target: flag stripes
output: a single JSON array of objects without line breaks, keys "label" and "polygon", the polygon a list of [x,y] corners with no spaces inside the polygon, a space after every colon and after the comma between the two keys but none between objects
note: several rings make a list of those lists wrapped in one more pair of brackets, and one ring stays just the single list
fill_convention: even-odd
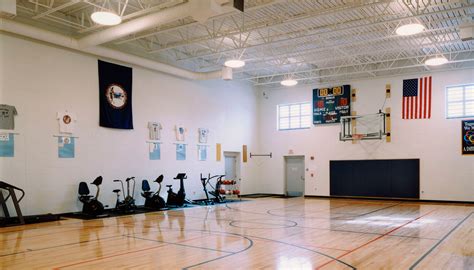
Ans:
[{"label": "flag stripes", "polygon": [[428,77],[424,77],[417,79],[411,79],[403,81],[403,89],[402,112],[402,119],[422,119],[431,118],[431,107],[432,85],[432,77],[430,76]]}]

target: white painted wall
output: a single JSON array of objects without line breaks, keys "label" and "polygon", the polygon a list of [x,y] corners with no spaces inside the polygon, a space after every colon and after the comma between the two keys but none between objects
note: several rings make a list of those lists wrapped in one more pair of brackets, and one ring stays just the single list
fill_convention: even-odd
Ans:
[{"label": "white painted wall", "polygon": [[[204,197],[198,173],[224,173],[224,161],[215,162],[215,143],[222,143],[223,151],[241,151],[243,143],[251,149],[256,147],[257,113],[257,98],[251,85],[233,81],[190,81],[133,66],[133,99],[134,131],[111,129],[99,127],[99,112],[97,58],[79,53],[0,34],[0,103],[15,105],[19,113],[16,119],[16,131],[21,134],[16,137],[15,158],[0,158],[0,179],[25,188],[27,194],[22,206],[26,214],[57,213],[80,210],[82,206],[77,199],[77,188],[80,181],[91,181],[98,175],[105,177],[100,200],[113,207],[115,199],[111,190],[119,186],[111,180],[131,176],[137,177],[136,197],[139,205],[143,202],[139,194],[142,179],[153,179],[160,174],[165,174],[162,196],[166,196],[164,185],[173,183],[176,191],[179,182],[171,179],[179,172],[187,172],[186,190],[189,198]],[[64,110],[76,113],[78,120],[75,135],[79,137],[76,143],[76,159],[58,159],[57,154],[57,139],[51,136],[58,133],[57,112]],[[162,131],[162,161],[148,161],[147,121],[160,121],[164,127]],[[185,125],[188,131],[186,140],[187,144],[187,161],[176,161],[174,125],[179,123]],[[242,190],[243,194],[257,192],[257,167],[250,163],[242,163]],[[208,161],[197,161],[198,127],[206,127],[210,129]],[[91,191],[95,193],[95,188],[90,186]]]},{"label": "white painted wall", "polygon": [[[266,90],[269,99],[260,98],[260,147],[262,152],[273,152],[274,159],[261,159],[259,166],[261,183],[260,192],[284,194],[284,156],[292,149],[295,155],[305,155],[307,168],[305,185],[306,195],[329,195],[329,160],[375,159],[419,158],[421,163],[420,198],[422,199],[474,201],[474,156],[461,156],[461,119],[445,119],[445,86],[449,85],[474,83],[474,70],[463,70],[458,71],[433,73],[433,89],[432,120],[401,120],[402,79],[416,78],[418,75],[348,82],[354,88],[358,89],[357,102],[352,104],[352,109],[359,114],[376,113],[383,103],[385,95],[385,85],[389,82],[392,86],[392,97],[385,105],[392,108],[392,142],[378,141],[365,141],[354,145],[350,142],[343,143],[338,140],[340,125],[319,126],[304,130],[277,131],[276,120],[277,104],[312,101],[312,88],[318,88],[318,85]],[[315,156],[315,161],[310,160],[310,156]],[[314,177],[309,176],[314,172]]]}]

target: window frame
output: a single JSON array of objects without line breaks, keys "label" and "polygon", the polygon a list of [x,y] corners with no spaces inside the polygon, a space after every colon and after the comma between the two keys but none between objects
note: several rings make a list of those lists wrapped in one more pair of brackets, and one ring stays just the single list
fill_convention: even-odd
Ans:
[{"label": "window frame", "polygon": [[[299,102],[289,103],[279,104],[276,106],[277,112],[277,123],[276,127],[277,131],[282,131],[299,130],[310,129],[312,125],[312,119],[311,121],[312,113],[312,106],[311,102],[307,101],[303,101],[305,102]],[[300,124],[298,128],[293,128],[281,129],[280,126],[280,120],[282,117],[280,117],[280,107],[287,106],[289,111],[292,105],[299,105],[299,115],[297,116],[299,119]],[[301,122],[302,116],[307,116],[310,118],[310,122],[308,127],[301,127]],[[302,115],[301,112],[301,105],[303,105],[304,104],[308,104],[310,108],[309,114],[307,115]],[[289,124],[290,127],[291,125],[291,117],[292,119],[290,112],[288,117],[283,117],[284,118],[288,118]]]},{"label": "window frame", "polygon": [[[457,119],[470,118],[474,117],[474,113],[473,115],[467,115],[466,112],[466,105],[467,101],[471,101],[474,102],[474,99],[472,99],[466,100],[466,91],[465,89],[470,86],[474,88],[474,83],[466,83],[468,84],[463,84],[451,85],[445,86],[445,118],[448,119]],[[462,87],[463,89],[463,97],[461,101],[451,102],[449,102],[448,97],[448,93],[450,88],[456,88],[458,87]],[[448,113],[448,105],[451,103],[462,103],[463,105],[463,115],[459,116],[449,116]]]}]

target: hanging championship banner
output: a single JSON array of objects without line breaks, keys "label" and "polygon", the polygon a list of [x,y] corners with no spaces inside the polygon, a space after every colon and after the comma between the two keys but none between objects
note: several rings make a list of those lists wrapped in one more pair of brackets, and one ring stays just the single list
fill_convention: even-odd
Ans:
[{"label": "hanging championship banner", "polygon": [[58,157],[61,158],[74,158],[75,156],[75,139],[74,137],[62,136],[58,136]]},{"label": "hanging championship banner", "polygon": [[132,104],[132,68],[114,64],[98,60],[99,81],[100,103],[100,126],[104,127],[122,129],[133,129]]},{"label": "hanging championship banner", "polygon": [[14,157],[14,134],[12,133],[0,133],[0,157]]},{"label": "hanging championship banner", "polygon": [[350,95],[351,89],[350,85],[344,85],[340,86],[327,88],[313,89],[313,125],[324,124],[339,123],[341,116],[350,116]]},{"label": "hanging championship banner", "polygon": [[462,155],[474,155],[474,120],[465,120],[463,121],[462,122]]}]

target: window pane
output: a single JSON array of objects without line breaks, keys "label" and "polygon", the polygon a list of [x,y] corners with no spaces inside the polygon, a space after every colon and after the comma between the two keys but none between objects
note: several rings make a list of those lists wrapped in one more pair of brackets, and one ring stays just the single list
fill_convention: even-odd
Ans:
[{"label": "window pane", "polygon": [[468,100],[474,100],[474,85],[470,86],[466,86],[465,91],[465,99]]},{"label": "window pane", "polygon": [[302,116],[301,119],[301,128],[309,128],[311,125],[311,116]]},{"label": "window pane", "polygon": [[458,101],[462,101],[463,97],[463,87],[450,87],[452,88],[448,88],[447,98],[448,102]]},{"label": "window pane", "polygon": [[298,117],[291,117],[290,120],[290,128],[294,129],[295,128],[300,128],[300,118]]},{"label": "window pane", "polygon": [[447,109],[447,113],[448,117],[459,117],[463,116],[463,103],[461,102],[454,102],[452,103],[448,103]]},{"label": "window pane", "polygon": [[466,106],[465,109],[465,116],[474,116],[474,101],[468,101],[470,102],[466,102],[465,105]]},{"label": "window pane", "polygon": [[291,105],[290,108],[290,116],[299,116],[300,112],[300,105],[298,104],[294,104],[296,105]]},{"label": "window pane", "polygon": [[279,121],[279,129],[289,129],[289,118],[280,118]]},{"label": "window pane", "polygon": [[289,106],[281,105],[279,107],[279,116],[282,117],[289,117]]}]

